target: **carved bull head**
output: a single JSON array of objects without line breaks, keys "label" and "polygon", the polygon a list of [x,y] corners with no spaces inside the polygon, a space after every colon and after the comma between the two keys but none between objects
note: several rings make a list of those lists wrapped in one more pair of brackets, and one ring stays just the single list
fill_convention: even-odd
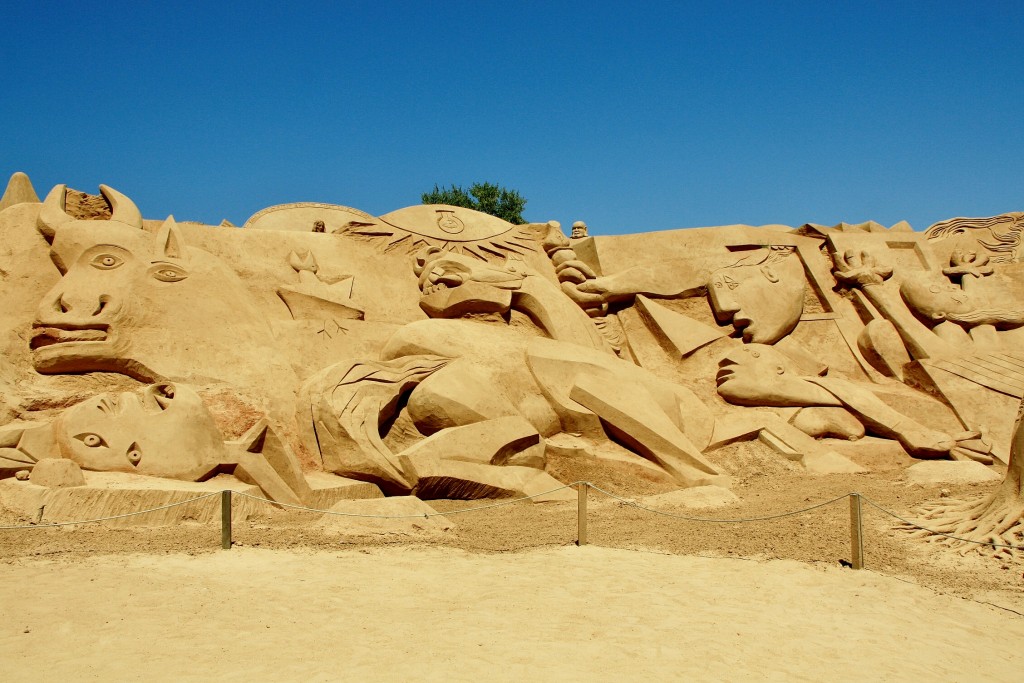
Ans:
[{"label": "carved bull head", "polygon": [[39,214],[38,228],[51,242],[51,257],[64,277],[47,293],[39,306],[30,344],[36,370],[46,374],[89,371],[115,371],[146,381],[197,374],[217,377],[218,372],[208,372],[210,364],[230,365],[227,357],[237,355],[231,346],[245,346],[246,337],[260,339],[260,333],[250,334],[254,326],[266,337],[267,324],[236,275],[213,255],[187,246],[173,217],[167,218],[156,235],[143,229],[141,214],[129,199],[107,186],[99,187],[113,208],[111,220],[76,220],[64,211],[65,186],[59,185],[49,193]]}]

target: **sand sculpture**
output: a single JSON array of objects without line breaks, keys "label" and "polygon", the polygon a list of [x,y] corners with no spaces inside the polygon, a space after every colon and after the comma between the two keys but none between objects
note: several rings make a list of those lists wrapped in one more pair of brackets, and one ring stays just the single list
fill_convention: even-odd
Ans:
[{"label": "sand sculpture", "polygon": [[952,219],[916,233],[905,224],[727,226],[597,237],[578,221],[567,236],[556,222],[516,225],[457,206],[413,206],[378,217],[340,204],[298,203],[265,208],[239,227],[146,219],[128,197],[104,185],[95,196],[57,185],[41,203],[26,176],[15,173],[0,205],[0,327],[4,352],[0,373],[0,503],[16,488],[58,481],[64,486],[94,487],[88,473],[112,471],[168,485],[227,476],[256,487],[270,500],[299,504],[364,495],[472,498],[533,494],[558,487],[569,471],[672,488],[731,482],[727,445],[748,440],[819,475],[865,470],[850,442],[870,436],[909,458],[971,460],[1007,473],[1004,491],[985,504],[927,512],[949,529],[975,528],[981,538],[1016,538],[1020,515],[1020,448],[1013,415],[1024,394],[1024,273],[1018,261],[1022,215]]}]

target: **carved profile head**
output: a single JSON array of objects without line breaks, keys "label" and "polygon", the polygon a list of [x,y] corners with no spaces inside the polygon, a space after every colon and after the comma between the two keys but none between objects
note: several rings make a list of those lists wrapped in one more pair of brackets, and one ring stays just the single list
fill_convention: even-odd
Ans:
[{"label": "carved profile head", "polygon": [[46,374],[98,370],[120,372],[146,381],[195,374],[217,376],[205,367],[221,358],[220,351],[233,354],[232,345],[244,347],[251,327],[267,325],[236,275],[212,254],[188,247],[173,217],[169,217],[156,234],[144,230],[140,213],[130,200],[105,185],[100,189],[114,209],[110,220],[76,220],[64,212],[65,186],[56,186],[46,199],[38,219],[38,228],[51,242],[51,258],[63,276],[38,305],[31,344],[35,369]]},{"label": "carved profile head", "polygon": [[805,284],[803,268],[792,247],[774,247],[764,250],[758,250],[754,255],[728,267],[715,271],[711,276],[708,286],[710,302],[719,323],[731,322],[746,343],[773,344],[791,332],[796,326],[803,311]]},{"label": "carved profile head", "polygon": [[150,385],[140,395],[130,392],[101,394],[65,410],[54,423],[54,436],[61,456],[73,460],[86,470],[131,472],[145,475],[181,479],[191,479],[204,469],[204,463],[223,462],[226,449],[222,435],[209,412],[195,391],[185,385],[167,384]]},{"label": "carved profile head", "polygon": [[788,405],[786,388],[789,382],[794,380],[799,381],[800,371],[790,358],[771,346],[754,343],[742,345],[727,355],[720,361],[716,379],[719,394],[731,403],[742,405],[766,406],[771,405]]},{"label": "carved profile head", "polygon": [[419,287],[421,291],[420,307],[432,318],[454,318],[472,314],[507,313],[511,305],[513,291],[521,288],[525,273],[523,262],[510,259],[501,267],[464,255],[444,251],[436,247],[428,247],[416,255],[415,272],[419,279]]},{"label": "carved profile head", "polygon": [[971,293],[945,279],[926,273],[914,273],[907,276],[900,285],[900,293],[909,308],[919,317],[931,323],[950,321],[969,328],[985,324],[994,325],[1001,328],[1010,328],[1024,325],[1024,310],[1007,306],[993,305],[984,297]]}]

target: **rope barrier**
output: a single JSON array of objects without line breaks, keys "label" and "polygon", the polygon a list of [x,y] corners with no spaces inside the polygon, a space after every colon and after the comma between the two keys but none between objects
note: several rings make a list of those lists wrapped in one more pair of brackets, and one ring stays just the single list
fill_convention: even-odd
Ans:
[{"label": "rope barrier", "polygon": [[41,524],[27,525],[22,525],[0,526],[0,530],[29,529],[33,529],[48,528],[84,524],[95,523],[136,516],[188,504],[197,501],[214,496],[220,495],[221,491],[216,491],[186,500],[150,509],[106,517],[87,520]]},{"label": "rope barrier", "polygon": [[[871,506],[883,513],[907,525],[935,535],[963,542],[992,547],[1024,551],[1024,546],[974,540],[930,529],[894,513],[861,494],[846,494],[802,509],[758,517],[736,518],[707,518],[676,514],[652,508],[609,492],[589,482],[578,481],[543,492],[488,505],[449,511],[408,515],[376,515],[333,511],[280,502],[236,490],[233,494],[270,504],[297,510],[335,516],[380,519],[413,519],[455,515],[503,507],[583,485],[628,506],[658,515],[685,521],[722,524],[759,522],[773,520],[801,514],[833,504],[852,495],[858,495]],[[0,525],[0,530],[40,529],[96,523],[132,517],[185,505],[222,494],[219,490],[189,499],[145,510],[86,520],[25,525]]]},{"label": "rope barrier", "polygon": [[826,506],[848,497],[852,494],[846,494],[803,509],[772,515],[760,517],[725,519],[704,518],[681,515],[666,512],[645,506],[633,501],[612,494],[592,484],[587,484],[592,488],[609,497],[617,500],[629,506],[663,516],[689,521],[713,523],[742,523],[772,520],[804,513],[822,507]]},{"label": "rope barrier", "polygon": [[572,484],[564,485],[551,490],[489,505],[443,512],[425,513],[410,515],[376,515],[338,512],[279,502],[243,492],[233,492],[237,495],[279,506],[288,508],[337,516],[349,517],[383,519],[406,519],[427,518],[439,516],[447,516],[496,508],[505,506],[543,496],[572,487],[585,482],[575,482]]},{"label": "rope barrier", "polygon": [[866,497],[862,496],[863,500],[873,507],[886,514],[908,525],[927,532],[933,534],[964,542],[998,548],[1006,548],[1016,550],[1024,551],[1024,546],[1018,546],[1006,544],[1000,544],[989,541],[981,541],[965,538],[934,530],[925,527],[910,520],[904,518],[884,508]]}]

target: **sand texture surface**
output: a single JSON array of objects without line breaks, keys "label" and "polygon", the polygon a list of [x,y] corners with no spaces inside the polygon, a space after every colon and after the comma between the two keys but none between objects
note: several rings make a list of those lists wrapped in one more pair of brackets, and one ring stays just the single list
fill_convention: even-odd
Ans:
[{"label": "sand texture surface", "polygon": [[0,564],[0,643],[5,681],[109,680],[246,681],[426,680],[463,681],[781,680],[1020,681],[1024,619],[1017,614],[874,573],[780,560],[768,561],[677,556],[607,548],[566,546],[513,553],[473,553],[457,549],[406,546],[335,551],[239,549],[218,553],[101,555],[81,559],[21,557]]}]

